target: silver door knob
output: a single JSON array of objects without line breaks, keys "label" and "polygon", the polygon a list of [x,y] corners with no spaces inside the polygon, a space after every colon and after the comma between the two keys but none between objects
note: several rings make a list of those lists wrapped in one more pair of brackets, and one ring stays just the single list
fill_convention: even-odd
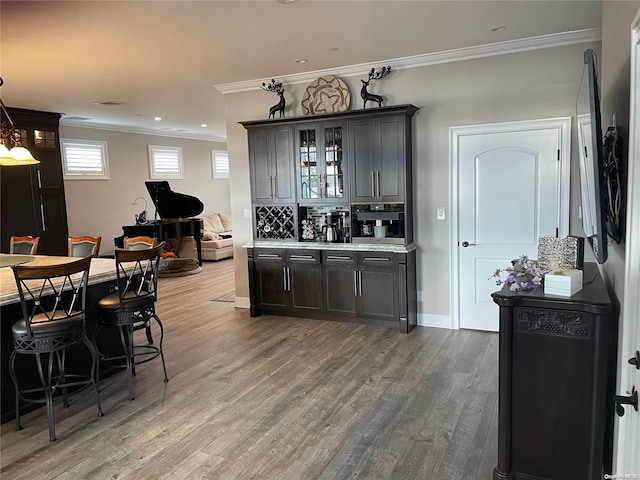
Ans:
[{"label": "silver door knob", "polygon": [[463,241],[461,244],[464,248],[475,245],[476,244],[471,244],[467,241]]}]

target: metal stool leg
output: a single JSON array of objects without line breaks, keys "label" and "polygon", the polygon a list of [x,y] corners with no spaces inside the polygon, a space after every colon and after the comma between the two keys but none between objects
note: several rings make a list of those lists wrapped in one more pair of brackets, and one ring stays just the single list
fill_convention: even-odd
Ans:
[{"label": "metal stool leg", "polygon": [[83,341],[91,353],[92,361],[90,376],[92,385],[95,393],[98,409],[98,417],[102,417],[104,414],[102,410],[101,403],[98,385],[95,376],[97,368],[98,363],[98,359],[97,350],[93,344],[89,339],[85,337]]},{"label": "metal stool leg", "polygon": [[52,380],[53,354],[49,354],[47,378],[45,376],[42,367],[41,353],[36,353],[36,360],[38,369],[38,373],[44,390],[48,419],[50,442],[56,441],[55,428],[55,421],[53,405],[53,398],[51,386]]},{"label": "metal stool leg", "polygon": [[15,360],[17,353],[14,349],[10,356],[10,376],[14,384],[15,392],[15,403],[16,421],[16,425],[15,430],[21,430],[22,428],[20,422],[20,416],[19,393],[19,388],[17,378],[15,372]]},{"label": "metal stool leg", "polygon": [[162,363],[164,374],[164,382],[166,383],[169,381],[167,373],[165,361],[163,351],[163,342],[164,332],[163,325],[158,316],[154,312],[153,317],[159,325],[161,333],[160,337],[159,346],[159,351]]}]

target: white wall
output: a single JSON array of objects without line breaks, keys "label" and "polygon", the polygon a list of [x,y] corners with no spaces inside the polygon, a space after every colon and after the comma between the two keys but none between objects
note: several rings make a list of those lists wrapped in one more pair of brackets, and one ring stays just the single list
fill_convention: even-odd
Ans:
[{"label": "white wall", "polygon": [[[418,250],[417,288],[424,291],[424,300],[419,307],[419,314],[450,316],[449,266],[450,245],[448,220],[436,220],[436,207],[444,207],[449,214],[449,153],[448,149],[449,127],[455,126],[567,116],[575,116],[575,100],[583,68],[583,51],[589,47],[599,51],[599,43],[581,44],[396,71],[389,77],[376,83],[369,90],[386,98],[385,105],[411,103],[420,108],[414,118],[414,235]],[[243,209],[250,207],[247,135],[239,121],[266,118],[274,97],[260,90],[225,95],[228,147],[230,158],[236,270],[236,295],[248,298],[247,256],[239,246],[252,239],[251,220],[242,218]],[[302,116],[300,102],[306,85],[289,85],[285,85],[287,104],[286,117]],[[343,79],[350,87],[353,109],[363,108],[359,95],[360,81],[365,75]],[[577,198],[574,191],[572,207],[572,231],[582,235],[577,216]],[[574,151],[572,165],[573,185],[578,172]]]},{"label": "white wall", "polygon": [[204,214],[218,212],[230,212],[229,179],[212,179],[211,150],[226,150],[226,143],[130,133],[66,126],[60,128],[60,138],[106,141],[110,173],[110,180],[64,180],[65,192],[70,236],[93,235],[102,237],[101,252],[113,249],[113,238],[122,235],[122,226],[135,224],[134,214],[144,209],[144,202],[139,201],[139,205],[131,205],[138,196],[147,199],[149,217],[153,217],[154,207],[143,182],[149,181],[148,145],[179,146],[183,148],[184,180],[169,180],[172,191],[198,197],[204,204]]}]

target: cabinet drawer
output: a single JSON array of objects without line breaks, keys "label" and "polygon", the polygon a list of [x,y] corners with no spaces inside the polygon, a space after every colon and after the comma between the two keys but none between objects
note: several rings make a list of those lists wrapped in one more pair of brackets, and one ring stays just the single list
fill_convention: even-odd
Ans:
[{"label": "cabinet drawer", "polygon": [[295,263],[316,264],[320,264],[320,252],[316,250],[290,250],[286,253],[290,264]]},{"label": "cabinet drawer", "polygon": [[284,259],[285,252],[283,249],[261,248],[255,248],[254,251],[254,261],[277,261],[282,262]]},{"label": "cabinet drawer", "polygon": [[323,263],[331,265],[354,265],[356,262],[356,252],[346,251],[323,251],[322,254]]}]

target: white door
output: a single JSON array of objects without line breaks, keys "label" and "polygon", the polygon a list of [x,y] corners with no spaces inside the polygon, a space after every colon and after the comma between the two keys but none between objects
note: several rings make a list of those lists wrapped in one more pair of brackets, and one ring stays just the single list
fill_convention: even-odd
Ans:
[{"label": "white door", "polygon": [[451,129],[456,138],[457,170],[457,237],[452,237],[454,252],[458,261],[458,316],[460,328],[498,331],[498,307],[494,304],[490,295],[498,289],[494,278],[490,278],[495,270],[509,266],[512,260],[524,254],[533,259],[537,258],[537,245],[539,237],[549,235],[565,236],[568,229],[568,202],[569,180],[568,173],[570,118],[562,119],[512,123]]},{"label": "white door", "polygon": [[[640,348],[640,269],[640,85],[640,10],[632,24],[630,110],[627,213],[626,225],[624,298],[623,302],[619,364],[620,375],[617,395],[629,396],[633,388],[640,391],[640,370],[627,362]],[[616,433],[616,457],[614,463],[614,473],[632,478],[640,478],[640,412],[636,412],[632,407],[626,404],[624,417],[619,418],[614,429]]]}]

